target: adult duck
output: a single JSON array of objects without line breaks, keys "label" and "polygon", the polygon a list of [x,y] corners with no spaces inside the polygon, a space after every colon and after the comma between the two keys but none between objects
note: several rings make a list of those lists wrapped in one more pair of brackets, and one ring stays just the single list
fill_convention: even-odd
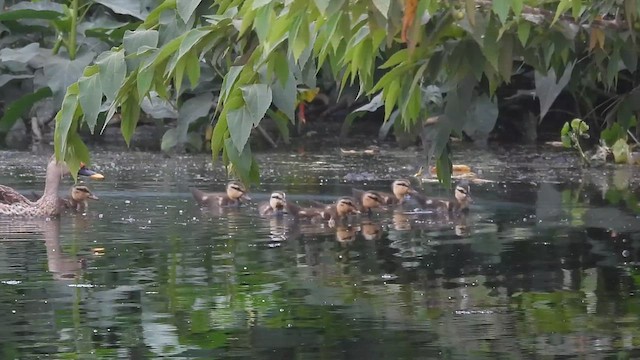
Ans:
[{"label": "adult duck", "polygon": [[[52,155],[47,166],[44,193],[37,201],[32,201],[27,198],[14,189],[4,185],[0,185],[0,216],[27,217],[53,217],[59,215],[60,211],[60,200],[58,196],[60,181],[63,176],[70,173],[69,169],[64,162],[57,162],[54,155]],[[89,169],[82,163],[78,175],[89,177],[95,179],[104,179],[103,175]]]}]

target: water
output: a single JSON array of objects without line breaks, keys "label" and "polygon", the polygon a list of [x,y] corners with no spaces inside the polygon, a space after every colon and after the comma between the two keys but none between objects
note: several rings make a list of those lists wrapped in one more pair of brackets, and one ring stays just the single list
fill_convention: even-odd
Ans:
[{"label": "water", "polygon": [[[486,177],[500,182],[472,186],[475,202],[467,219],[451,221],[422,216],[385,213],[337,229],[258,216],[255,208],[233,209],[215,214],[200,211],[193,203],[188,186],[220,191],[225,183],[221,169],[212,168],[207,155],[165,159],[160,155],[96,153],[94,165],[107,177],[104,181],[87,183],[101,199],[91,203],[87,216],[73,215],[50,221],[0,219],[0,320],[0,359],[62,358],[95,359],[196,358],[328,358],[436,358],[455,359],[536,358],[632,358],[640,356],[640,294],[638,201],[633,197],[637,175],[635,168],[580,172],[565,153],[546,153],[528,158],[531,148],[478,155],[474,152],[457,151],[457,163],[465,159]],[[283,189],[289,199],[329,200],[349,192],[351,186],[387,190],[391,178],[415,173],[414,153],[392,153],[376,158],[327,155],[261,155],[265,183],[251,189],[254,200],[263,201],[270,190]],[[27,193],[43,189],[44,157],[25,153],[0,153],[1,182]],[[344,182],[343,175],[364,172],[377,173],[381,178],[366,182]],[[425,192],[447,195],[434,184],[425,184]],[[507,161],[516,154],[527,161]]]}]

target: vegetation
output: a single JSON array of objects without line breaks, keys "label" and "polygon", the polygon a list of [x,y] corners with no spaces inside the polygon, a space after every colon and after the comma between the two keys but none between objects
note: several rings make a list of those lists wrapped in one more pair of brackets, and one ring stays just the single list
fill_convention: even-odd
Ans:
[{"label": "vegetation", "polygon": [[[252,131],[266,117],[276,123],[284,139],[288,138],[290,124],[295,123],[299,91],[317,88],[318,73],[337,82],[340,89],[353,84],[370,103],[346,119],[350,121],[361,113],[384,107],[385,127],[420,133],[430,155],[438,159],[441,179],[449,179],[449,137],[464,134],[473,139],[486,139],[500,114],[515,106],[527,109],[538,122],[545,118],[562,91],[568,96],[556,109],[589,123],[593,132],[618,127],[608,133],[614,143],[621,139],[625,145],[638,109],[637,35],[639,9],[637,0],[608,1],[472,0],[459,1],[409,0],[346,1],[342,0],[223,0],[214,2],[198,0],[166,0],[159,3],[144,3],[146,10],[111,0],[94,3],[72,0],[64,4],[19,2],[0,15],[5,50],[0,51],[1,84],[32,82],[25,95],[8,104],[3,125],[23,114],[34,102],[51,95],[62,106],[56,116],[55,143],[56,155],[73,165],[90,157],[77,132],[86,126],[92,133],[119,119],[123,137],[129,144],[141,114],[159,119],[177,118],[176,127],[163,135],[163,148],[182,147],[203,148],[206,138],[215,160],[221,154],[223,163],[244,180],[257,181],[259,173],[249,141]],[[32,64],[36,54],[47,55],[36,64]],[[208,123],[215,124],[210,132],[203,131]],[[538,110],[528,105],[536,98]],[[37,36],[29,35],[37,25]]]}]

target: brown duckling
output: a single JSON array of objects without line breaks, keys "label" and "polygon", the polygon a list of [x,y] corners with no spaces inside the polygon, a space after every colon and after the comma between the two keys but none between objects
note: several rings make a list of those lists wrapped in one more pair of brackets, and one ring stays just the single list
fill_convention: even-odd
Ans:
[{"label": "brown duckling", "polygon": [[403,204],[404,200],[407,195],[413,195],[418,193],[413,189],[410,181],[406,179],[397,179],[391,184],[392,193],[378,192],[382,197],[383,201],[386,205],[394,205]]},{"label": "brown duckling", "polygon": [[387,208],[383,205],[386,203],[386,199],[379,193],[375,191],[366,191],[358,189],[352,189],[352,193],[357,202],[358,208],[361,213],[365,213],[370,216],[372,213],[372,209],[378,208],[385,209]]},{"label": "brown duckling", "polygon": [[278,191],[274,191],[270,196],[269,201],[264,202],[259,204],[258,208],[260,215],[264,216],[278,213],[282,213],[285,211],[286,203],[286,197],[284,192]]},{"label": "brown duckling", "polygon": [[192,194],[198,204],[203,207],[218,207],[239,206],[241,202],[252,200],[247,194],[246,187],[241,182],[233,180],[229,182],[226,187],[226,193],[208,193],[195,188],[190,188]]},{"label": "brown duckling", "polygon": [[461,180],[456,186],[454,190],[454,195],[453,199],[444,200],[442,199],[430,199],[420,196],[416,197],[419,203],[426,208],[434,208],[439,210],[448,212],[450,214],[455,214],[466,213],[469,209],[469,205],[472,201],[470,193],[470,186],[468,180]]},{"label": "brown duckling", "polygon": [[330,227],[334,225],[337,219],[341,219],[351,214],[359,214],[360,212],[357,207],[355,199],[351,197],[341,197],[333,204],[326,204],[315,202],[316,206],[301,208],[294,204],[287,203],[286,208],[286,212],[298,218],[320,218],[323,220],[328,220]]},{"label": "brown duckling", "polygon": [[81,185],[76,185],[71,188],[70,193],[70,198],[60,199],[61,207],[64,208],[83,213],[85,212],[88,206],[88,199],[96,200],[100,199],[92,193],[87,186]]}]

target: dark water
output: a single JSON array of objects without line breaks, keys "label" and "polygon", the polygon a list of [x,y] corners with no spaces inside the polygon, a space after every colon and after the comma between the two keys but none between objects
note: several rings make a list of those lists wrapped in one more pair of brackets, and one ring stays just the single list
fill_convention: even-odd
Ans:
[{"label": "dark water", "polygon": [[[332,228],[260,217],[254,207],[213,214],[200,211],[191,200],[188,186],[220,191],[226,182],[219,168],[212,169],[208,156],[170,158],[149,154],[95,154],[95,167],[108,176],[105,181],[87,183],[102,200],[90,204],[89,214],[64,216],[58,221],[0,220],[0,352],[0,359],[53,358],[57,359],[234,358],[301,359],[316,358],[399,359],[422,358],[466,359],[575,358],[634,358],[640,356],[640,262],[640,222],[634,190],[635,168],[581,172],[562,154],[551,153],[515,163],[506,160],[514,154],[507,151],[466,160],[487,178],[500,181],[471,187],[475,202],[468,217],[451,221],[424,216],[381,213],[368,222],[353,218],[351,227]],[[415,172],[415,154],[394,154],[374,159],[331,155],[261,155],[264,183],[251,189],[254,200],[263,201],[272,189],[286,190],[289,200],[328,200],[350,192],[351,186],[387,190],[391,179]],[[17,187],[25,193],[42,190],[45,156],[22,153],[0,153],[0,183]],[[367,171],[383,175],[381,180],[366,182],[345,182],[343,176]],[[425,184],[422,190],[445,196],[436,185]],[[518,150],[523,158],[531,150]],[[461,158],[473,153],[458,152]]]}]

